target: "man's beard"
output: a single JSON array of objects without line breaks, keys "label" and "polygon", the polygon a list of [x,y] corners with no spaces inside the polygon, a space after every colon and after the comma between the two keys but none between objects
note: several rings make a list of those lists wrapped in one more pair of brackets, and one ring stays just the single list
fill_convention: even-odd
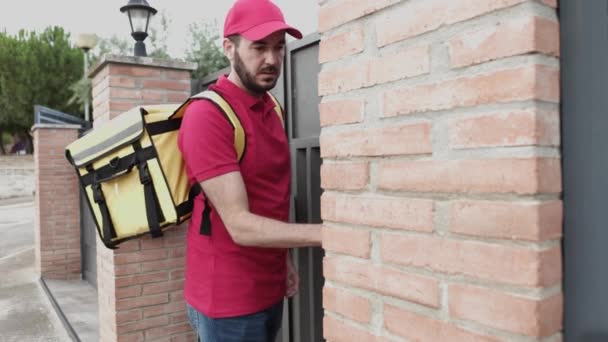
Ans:
[{"label": "man's beard", "polygon": [[244,87],[252,94],[257,95],[261,95],[270,90],[274,88],[278,80],[279,72],[274,66],[270,66],[263,69],[261,72],[277,74],[274,80],[269,86],[264,86],[256,82],[255,75],[249,72],[246,68],[243,62],[238,53],[235,53],[234,58],[234,67],[235,71],[239,77]]}]

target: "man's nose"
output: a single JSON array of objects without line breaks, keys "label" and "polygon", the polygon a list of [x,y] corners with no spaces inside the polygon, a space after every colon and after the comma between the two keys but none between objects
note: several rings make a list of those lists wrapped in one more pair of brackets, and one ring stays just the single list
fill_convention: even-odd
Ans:
[{"label": "man's nose", "polygon": [[267,64],[275,66],[281,61],[280,53],[271,50],[266,53],[266,60],[265,60]]}]

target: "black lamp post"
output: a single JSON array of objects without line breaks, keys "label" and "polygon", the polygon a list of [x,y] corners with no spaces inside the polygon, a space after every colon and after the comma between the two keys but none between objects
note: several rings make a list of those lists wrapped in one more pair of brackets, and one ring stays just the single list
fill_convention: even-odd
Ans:
[{"label": "black lamp post", "polygon": [[157,10],[150,6],[146,0],[129,0],[128,4],[120,8],[121,13],[127,12],[131,28],[131,35],[136,41],[134,48],[134,56],[147,56],[145,45],[143,41],[147,38],[148,34],[147,32],[150,18],[157,13]]}]

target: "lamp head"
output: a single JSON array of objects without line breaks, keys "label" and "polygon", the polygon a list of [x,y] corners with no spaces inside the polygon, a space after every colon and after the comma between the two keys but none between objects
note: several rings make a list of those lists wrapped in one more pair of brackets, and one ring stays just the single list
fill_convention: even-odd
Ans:
[{"label": "lamp head", "polygon": [[147,55],[143,41],[147,38],[148,34],[149,21],[151,17],[157,13],[157,10],[150,6],[146,0],[129,0],[128,4],[120,8],[120,11],[127,14],[131,29],[131,35],[136,41],[134,51],[134,56],[145,56]]}]

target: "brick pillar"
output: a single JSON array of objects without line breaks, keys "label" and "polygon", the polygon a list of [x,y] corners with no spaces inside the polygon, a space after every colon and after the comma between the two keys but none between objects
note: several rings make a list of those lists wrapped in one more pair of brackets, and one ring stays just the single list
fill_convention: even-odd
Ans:
[{"label": "brick pillar", "polygon": [[320,141],[322,158],[322,216],[327,227],[322,244],[326,251],[324,263],[324,335],[330,341],[406,340],[427,341],[561,341],[563,303],[561,257],[562,218],[559,117],[559,32],[555,1],[339,0],[321,2],[319,28],[321,32],[319,89],[322,131]]},{"label": "brick pillar", "polygon": [[[97,236],[97,266],[100,328],[100,341],[193,341],[194,337],[187,321],[183,288],[186,225],[167,230],[162,238],[152,239],[148,236],[121,244],[117,250],[108,250]],[[108,120],[138,105],[183,102],[191,93],[191,71],[195,69],[195,64],[169,60],[116,56],[106,56],[92,71],[90,76],[93,80],[94,127],[98,127]]]},{"label": "brick pillar", "polygon": [[33,127],[35,176],[35,249],[36,269],[42,278],[63,280],[80,279],[81,275],[80,236],[80,213],[78,180],[74,169],[65,158],[64,150],[66,146],[77,139],[79,126],[75,125],[56,125],[38,124]]}]

